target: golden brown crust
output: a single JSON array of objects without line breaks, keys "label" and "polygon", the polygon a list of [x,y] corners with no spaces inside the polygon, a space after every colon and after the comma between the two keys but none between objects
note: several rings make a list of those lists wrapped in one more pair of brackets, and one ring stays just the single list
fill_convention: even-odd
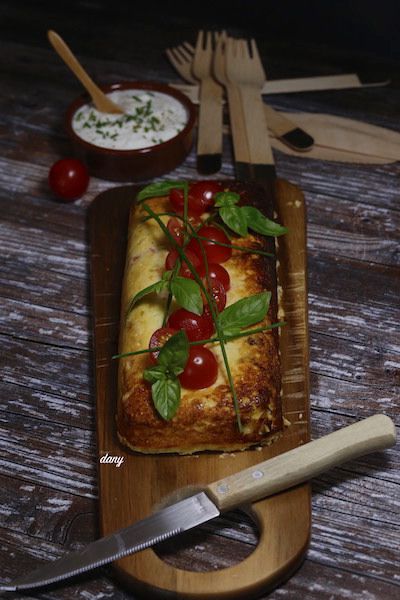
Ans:
[{"label": "golden brown crust", "polygon": [[[154,453],[165,452],[190,453],[201,450],[229,451],[246,448],[251,445],[268,443],[282,428],[280,364],[278,347],[279,339],[278,329],[262,333],[227,342],[226,347],[239,402],[241,419],[244,427],[243,433],[239,432],[233,404],[220,350],[217,344],[212,348],[219,363],[219,376],[214,386],[200,390],[182,390],[181,402],[175,417],[170,421],[163,420],[155,410],[151,397],[150,385],[143,380],[143,369],[150,364],[147,354],[120,360],[118,382],[119,387],[117,419],[118,433],[121,442],[137,451]],[[157,224],[152,221],[141,223],[142,211],[140,207],[132,208],[125,274],[122,297],[120,347],[120,353],[147,347],[151,332],[161,326],[164,303],[158,298],[146,299],[136,306],[126,321],[124,317],[129,299],[139,290],[160,278],[163,270],[167,247]],[[231,259],[224,264],[231,277],[231,288],[228,294],[228,304],[247,296],[269,289],[272,293],[270,308],[263,324],[277,322],[276,277],[274,259],[235,250]],[[271,218],[272,206],[265,208],[263,192],[258,187],[229,182],[229,189],[240,192],[246,204],[256,205]],[[251,234],[249,237],[235,239],[235,244],[274,251],[273,239]],[[167,208],[167,199],[155,198],[148,202],[160,212]]]}]

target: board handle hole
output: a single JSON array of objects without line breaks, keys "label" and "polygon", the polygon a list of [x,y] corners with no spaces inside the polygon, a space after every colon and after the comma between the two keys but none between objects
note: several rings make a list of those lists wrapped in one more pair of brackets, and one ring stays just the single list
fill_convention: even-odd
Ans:
[{"label": "board handle hole", "polygon": [[256,549],[260,536],[256,516],[250,509],[245,509],[228,512],[202,525],[165,541],[153,547],[154,551],[159,558],[169,565],[179,569],[198,572],[213,571],[230,567],[241,562],[249,556]]}]

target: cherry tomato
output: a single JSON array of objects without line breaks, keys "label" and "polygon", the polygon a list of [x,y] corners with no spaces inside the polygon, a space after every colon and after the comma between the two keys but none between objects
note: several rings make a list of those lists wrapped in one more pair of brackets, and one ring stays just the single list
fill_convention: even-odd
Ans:
[{"label": "cherry tomato", "polygon": [[[219,281],[223,286],[226,292],[230,289],[230,277],[228,272],[222,265],[215,263],[209,263],[208,266],[208,274],[211,281]],[[199,270],[199,274],[202,278],[206,276],[206,271],[204,265],[202,265]]]},{"label": "cherry tomato", "polygon": [[[225,307],[227,298],[225,289],[221,282],[217,280],[211,280],[211,294],[214,299],[218,312],[221,312]],[[203,294],[204,301],[205,299]],[[208,290],[210,292],[209,287]]]},{"label": "cherry tomato", "polygon": [[182,387],[189,389],[200,389],[208,387],[215,383],[218,375],[218,363],[213,353],[203,346],[191,346],[189,353],[189,357],[185,368],[183,372],[179,377]]},{"label": "cherry tomato", "polygon": [[189,341],[198,341],[208,339],[212,336],[214,329],[213,321],[210,313],[204,314],[199,316],[183,308],[180,308],[173,312],[170,316],[167,323],[169,327],[178,330],[182,329],[186,331]]},{"label": "cherry tomato", "polygon": [[77,199],[85,193],[88,187],[89,181],[89,176],[87,168],[81,161],[72,158],[62,159],[53,164],[49,172],[48,179],[49,186],[53,193],[59,198],[65,201],[72,201]]},{"label": "cherry tomato", "polygon": [[[183,189],[179,188],[175,188],[170,190],[169,199],[173,207],[178,214],[183,214],[184,210],[184,193]],[[192,200],[189,189],[188,200],[188,215],[193,216],[199,217],[203,211],[202,207],[198,205],[192,205]]]},{"label": "cherry tomato", "polygon": [[[165,266],[166,270],[172,270],[179,256],[179,252],[175,249],[171,249],[166,258]],[[189,250],[185,250],[185,254],[186,256],[192,264],[196,271],[201,267],[201,261],[197,255],[193,252]],[[180,276],[193,279],[193,276],[186,262],[182,261],[182,263],[179,272]]]},{"label": "cherry tomato", "polygon": [[[202,225],[202,221],[200,217],[197,215],[189,215],[188,219],[190,224],[193,228],[197,229]],[[190,227],[188,227],[188,230],[190,234]]]},{"label": "cherry tomato", "polygon": [[[151,336],[149,344],[149,348],[151,348],[163,346],[168,339],[178,331],[170,327],[163,327],[156,330]],[[150,358],[151,362],[156,363],[159,354],[159,350],[154,352],[150,353]]]},{"label": "cherry tomato", "polygon": [[184,237],[184,235],[183,222],[176,218],[170,218],[168,222],[167,227],[169,232],[178,244],[181,246],[183,245]]},{"label": "cherry tomato", "polygon": [[197,234],[208,239],[202,240],[192,239],[188,244],[187,249],[195,253],[200,257],[202,257],[202,253],[200,243],[204,249],[208,263],[222,263],[228,260],[232,254],[232,248],[215,244],[216,241],[225,244],[230,244],[230,240],[226,235],[223,230],[214,226],[205,225],[198,230]]},{"label": "cherry tomato", "polygon": [[223,186],[218,182],[210,180],[210,181],[205,180],[203,181],[198,181],[190,186],[190,190],[191,208],[203,212],[208,211],[214,204],[213,196],[218,192],[223,191]]},{"label": "cherry tomato", "polygon": [[[184,230],[183,221],[174,217],[169,220],[167,226],[169,232],[179,245],[183,246],[184,236]],[[197,216],[189,216],[188,220],[190,225],[188,229],[189,234],[191,229],[190,226],[191,226],[197,229],[201,226],[202,222]]]},{"label": "cherry tomato", "polygon": [[[189,185],[188,196],[188,215],[200,215],[210,209],[214,203],[213,196],[218,192],[223,190],[222,185],[215,181],[200,181]],[[180,188],[173,188],[168,195],[171,203],[177,212],[183,213],[184,209],[184,191]]]}]

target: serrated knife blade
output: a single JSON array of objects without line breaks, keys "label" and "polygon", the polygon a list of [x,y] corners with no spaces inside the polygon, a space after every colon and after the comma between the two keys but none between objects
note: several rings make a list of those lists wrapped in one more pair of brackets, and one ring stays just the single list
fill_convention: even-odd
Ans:
[{"label": "serrated knife blade", "polygon": [[126,528],[117,531],[88,545],[82,550],[68,555],[44,566],[5,585],[0,586],[0,591],[16,591],[44,586],[82,573],[119,559],[125,556],[142,550],[203,523],[218,516],[220,512],[204,491],[162,509],[148,517]]}]

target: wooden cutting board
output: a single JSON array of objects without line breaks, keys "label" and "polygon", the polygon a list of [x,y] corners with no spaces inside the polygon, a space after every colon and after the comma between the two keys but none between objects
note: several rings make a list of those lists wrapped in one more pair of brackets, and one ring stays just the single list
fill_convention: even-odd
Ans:
[{"label": "wooden cutting board", "polygon": [[[117,363],[110,358],[117,350],[121,285],[124,266],[129,209],[138,190],[137,186],[118,187],[102,193],[94,200],[89,212],[89,224],[91,248],[91,286],[93,309],[99,474],[99,502],[101,534],[106,535],[147,516],[157,507],[216,480],[309,441],[309,403],[305,204],[300,190],[287,182],[278,179],[276,198],[279,221],[289,227],[289,233],[279,239],[278,254],[279,264],[278,275],[283,291],[281,303],[287,324],[281,331],[281,343],[284,415],[290,423],[279,440],[270,446],[222,456],[218,453],[202,453],[192,456],[134,454],[118,443],[115,423],[117,380]],[[210,572],[196,572],[177,569],[159,558],[151,548],[124,558],[114,563],[115,573],[126,585],[143,597],[182,598],[210,600],[214,598],[249,598],[273,587],[293,573],[304,557],[309,541],[311,519],[310,486],[306,484],[253,504],[251,511],[258,523],[261,538],[256,548],[243,562],[231,567]],[[120,467],[100,462],[100,458],[107,454],[111,456],[123,456],[125,461]]]}]

